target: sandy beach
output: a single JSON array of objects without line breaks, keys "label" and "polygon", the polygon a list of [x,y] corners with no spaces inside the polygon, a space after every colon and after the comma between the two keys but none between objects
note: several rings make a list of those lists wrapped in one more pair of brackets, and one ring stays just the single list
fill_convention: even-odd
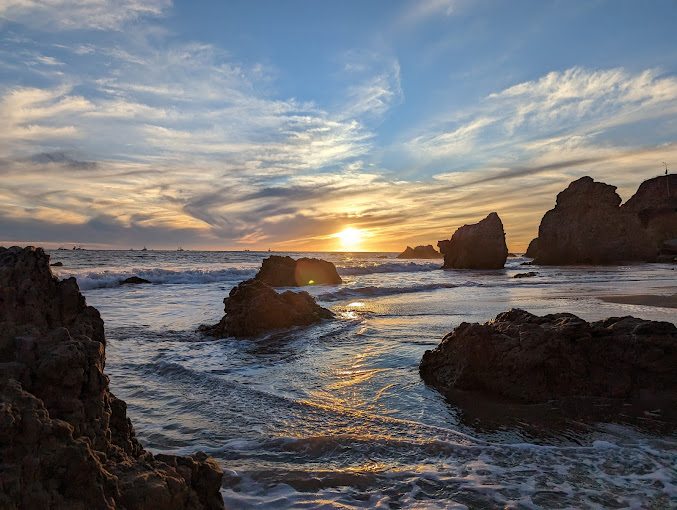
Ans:
[{"label": "sandy beach", "polygon": [[641,294],[637,295],[626,295],[600,296],[599,299],[605,302],[612,303],[627,304],[669,308],[677,308],[677,294],[667,295],[656,295]]}]

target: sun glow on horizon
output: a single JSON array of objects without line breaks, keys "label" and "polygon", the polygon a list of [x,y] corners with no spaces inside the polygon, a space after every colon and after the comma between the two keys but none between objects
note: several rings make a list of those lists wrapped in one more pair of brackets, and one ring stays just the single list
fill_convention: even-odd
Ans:
[{"label": "sun glow on horizon", "polygon": [[353,251],[358,250],[362,242],[365,233],[361,230],[350,227],[347,227],[342,231],[335,234],[332,236],[339,239],[340,248],[345,251]]}]

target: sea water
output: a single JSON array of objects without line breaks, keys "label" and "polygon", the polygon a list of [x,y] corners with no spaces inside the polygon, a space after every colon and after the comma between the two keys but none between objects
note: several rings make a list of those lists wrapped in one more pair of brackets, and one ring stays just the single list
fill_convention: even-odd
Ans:
[{"label": "sea water", "polygon": [[[334,262],[345,284],[306,288],[322,305],[335,311],[337,320],[251,339],[213,339],[196,332],[198,325],[218,323],[223,314],[223,299],[238,282],[254,276],[268,252],[54,251],[51,261],[64,263],[53,271],[62,278],[75,276],[89,303],[101,311],[108,341],[106,370],[113,393],[125,400],[139,439],[150,451],[188,454],[201,449],[216,458],[225,472],[222,494],[228,508],[664,508],[677,507],[677,434],[673,428],[659,430],[635,424],[559,422],[554,426],[471,416],[422,382],[417,368],[422,355],[462,322],[483,322],[515,306],[536,314],[571,312],[587,320],[629,315],[656,320],[677,321],[676,309],[605,303],[597,297],[616,294],[674,294],[677,290],[675,267],[661,264],[602,267],[525,267],[523,258],[509,258],[504,271],[441,271],[441,260],[405,261],[385,253],[289,253],[292,257],[315,256]],[[152,281],[150,285],[119,285],[119,281],[133,274]],[[513,275],[532,269],[538,275],[516,280]]]}]

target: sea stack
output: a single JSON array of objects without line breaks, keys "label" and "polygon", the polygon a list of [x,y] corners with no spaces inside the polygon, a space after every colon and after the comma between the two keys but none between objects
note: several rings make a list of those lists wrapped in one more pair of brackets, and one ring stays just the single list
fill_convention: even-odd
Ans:
[{"label": "sea stack", "polygon": [[282,256],[272,255],[262,261],[262,265],[255,278],[273,287],[291,287],[311,285],[332,285],[341,284],[342,280],[338,274],[335,265],[329,261],[313,258],[303,258],[296,260],[288,256]]},{"label": "sea stack", "polygon": [[677,399],[677,328],[673,323],[652,321],[630,317],[612,318],[590,323],[568,313],[552,314],[540,317],[518,309],[513,309],[484,324],[463,323],[446,335],[435,350],[425,352],[420,364],[420,372],[424,381],[444,393],[453,390],[466,390],[502,396],[520,402],[533,403],[568,397],[598,397],[620,399],[655,396]]},{"label": "sea stack", "polygon": [[477,224],[465,225],[459,228],[453,235],[450,240],[443,240],[438,242],[438,246],[444,257],[443,269],[500,269],[504,267],[508,254],[503,225],[497,213],[493,212]]},{"label": "sea stack", "polygon": [[273,330],[286,329],[296,326],[306,326],[333,317],[333,313],[329,310],[317,305],[314,298],[304,291],[298,292],[286,291],[280,294],[267,284],[257,279],[249,279],[230,290],[229,297],[224,299],[224,306],[225,314],[219,323],[213,326],[201,326],[200,330],[210,335],[218,337],[254,337]]},{"label": "sea stack", "polygon": [[433,245],[425,245],[427,246],[420,245],[412,249],[409,245],[407,248],[395,258],[402,259],[431,259],[444,257],[441,253],[434,249]]},{"label": "sea stack", "polygon": [[608,264],[631,261],[656,262],[660,254],[672,259],[670,241],[677,238],[677,191],[670,191],[671,186],[677,189],[677,175],[669,175],[644,181],[634,196],[621,206],[621,199],[614,186],[595,181],[587,176],[572,182],[565,190],[558,194],[555,208],[545,213],[540,225],[538,237],[532,241],[526,255],[535,258],[534,263],[548,265],[592,264]]},{"label": "sea stack", "polygon": [[217,509],[225,507],[219,491],[223,475],[215,460],[200,452],[187,457],[151,454],[143,449],[126,414],[126,404],[109,392],[108,378],[104,373],[106,341],[103,322],[96,308],[87,306],[74,278],[60,280],[52,275],[48,257],[41,248],[0,248],[0,459],[0,508],[195,509]]}]

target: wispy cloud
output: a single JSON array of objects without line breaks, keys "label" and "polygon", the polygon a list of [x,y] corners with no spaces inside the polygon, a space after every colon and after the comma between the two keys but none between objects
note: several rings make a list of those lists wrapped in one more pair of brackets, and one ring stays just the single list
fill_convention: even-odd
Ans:
[{"label": "wispy cloud", "polygon": [[160,16],[171,4],[171,0],[3,0],[0,4],[0,19],[19,23],[44,30],[71,30],[84,29],[107,30],[119,30],[127,23],[148,16]]}]

